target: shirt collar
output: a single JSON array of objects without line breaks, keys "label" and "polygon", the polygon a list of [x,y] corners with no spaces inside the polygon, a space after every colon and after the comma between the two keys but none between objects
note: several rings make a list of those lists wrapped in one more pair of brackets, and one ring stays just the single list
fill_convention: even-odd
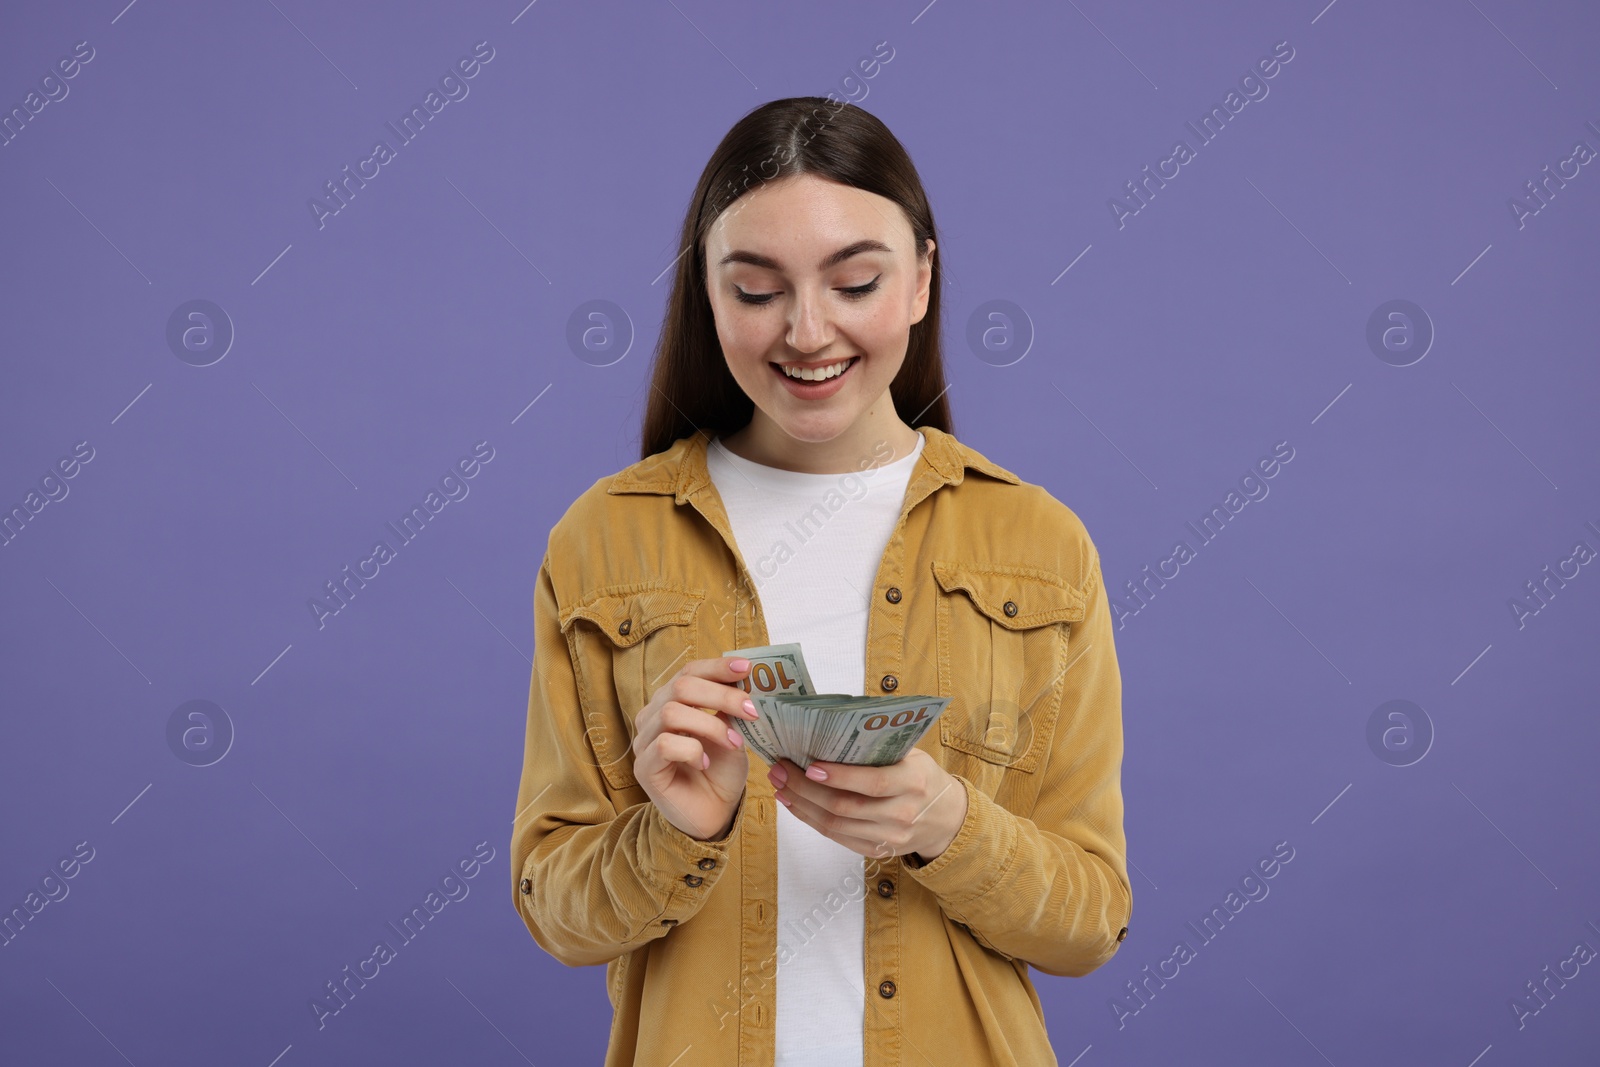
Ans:
[{"label": "shirt collar", "polygon": [[[681,505],[711,482],[705,454],[714,431],[699,429],[689,436],[677,440],[668,449],[633,464],[612,477],[606,491],[610,494],[637,493],[671,494]],[[940,485],[959,484],[968,468],[1011,484],[1021,484],[1020,478],[937,427],[926,425],[918,428],[925,438],[925,444],[911,477],[916,479],[924,466],[930,468]]]}]

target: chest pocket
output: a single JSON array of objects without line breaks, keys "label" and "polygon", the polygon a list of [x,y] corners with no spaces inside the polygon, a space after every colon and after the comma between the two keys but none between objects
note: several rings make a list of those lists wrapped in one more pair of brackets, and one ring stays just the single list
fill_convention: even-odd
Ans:
[{"label": "chest pocket", "polygon": [[1024,772],[1033,772],[1055,726],[1067,657],[1068,623],[1084,619],[1085,601],[1081,593],[1059,576],[1036,567],[935,559],[931,564],[940,589],[936,621],[940,692],[953,698],[940,720],[941,744],[992,764]]},{"label": "chest pocket", "polygon": [[585,733],[596,763],[613,789],[637,785],[632,769],[631,745],[636,717],[661,685],[696,655],[696,615],[705,595],[702,591],[685,589],[662,579],[599,591],[562,611],[560,626],[573,644],[587,697],[584,703]]}]

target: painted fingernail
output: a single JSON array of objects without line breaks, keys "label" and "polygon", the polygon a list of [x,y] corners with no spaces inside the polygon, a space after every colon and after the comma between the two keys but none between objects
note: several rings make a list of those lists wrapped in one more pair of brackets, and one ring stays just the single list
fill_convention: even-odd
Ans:
[{"label": "painted fingernail", "polygon": [[710,764],[710,758],[708,753],[703,753],[702,762],[702,769],[707,769]]},{"label": "painted fingernail", "polygon": [[738,658],[731,661],[730,666],[732,670],[739,672],[747,670],[750,664],[749,659]]},{"label": "painted fingernail", "polygon": [[787,771],[780,765],[773,765],[769,772],[769,780],[780,786],[786,782],[787,778]]},{"label": "painted fingernail", "polygon": [[742,736],[733,728],[727,729],[727,736],[730,743],[736,748],[742,746],[743,742]]},{"label": "painted fingernail", "polygon": [[742,704],[742,708],[749,717],[754,718],[758,715],[755,706],[751,700],[746,699]]},{"label": "painted fingernail", "polygon": [[817,781],[823,781],[827,779],[828,775],[820,766],[813,764],[807,768],[806,773],[807,777]]},{"label": "painted fingernail", "polygon": [[792,807],[792,803],[780,793],[775,793],[774,795],[777,800],[785,805],[785,807]]}]

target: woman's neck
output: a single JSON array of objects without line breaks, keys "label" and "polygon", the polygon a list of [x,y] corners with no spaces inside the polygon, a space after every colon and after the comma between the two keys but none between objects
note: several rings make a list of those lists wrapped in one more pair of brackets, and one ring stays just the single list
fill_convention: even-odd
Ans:
[{"label": "woman's neck", "polygon": [[898,417],[890,408],[891,419],[879,424],[869,424],[864,420],[832,439],[819,442],[802,441],[791,437],[758,410],[749,424],[737,431],[719,437],[719,443],[737,456],[759,464],[796,472],[826,474],[855,472],[893,462],[911,453],[918,444],[918,432]]}]

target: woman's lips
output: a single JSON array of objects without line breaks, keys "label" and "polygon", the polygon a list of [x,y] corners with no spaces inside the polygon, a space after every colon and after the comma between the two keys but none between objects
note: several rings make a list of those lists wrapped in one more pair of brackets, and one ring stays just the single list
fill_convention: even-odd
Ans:
[{"label": "woman's lips", "polygon": [[850,357],[850,364],[844,371],[824,381],[816,382],[794,378],[785,373],[778,364],[769,364],[791,394],[802,399],[825,399],[838,392],[860,362],[861,356]]}]

